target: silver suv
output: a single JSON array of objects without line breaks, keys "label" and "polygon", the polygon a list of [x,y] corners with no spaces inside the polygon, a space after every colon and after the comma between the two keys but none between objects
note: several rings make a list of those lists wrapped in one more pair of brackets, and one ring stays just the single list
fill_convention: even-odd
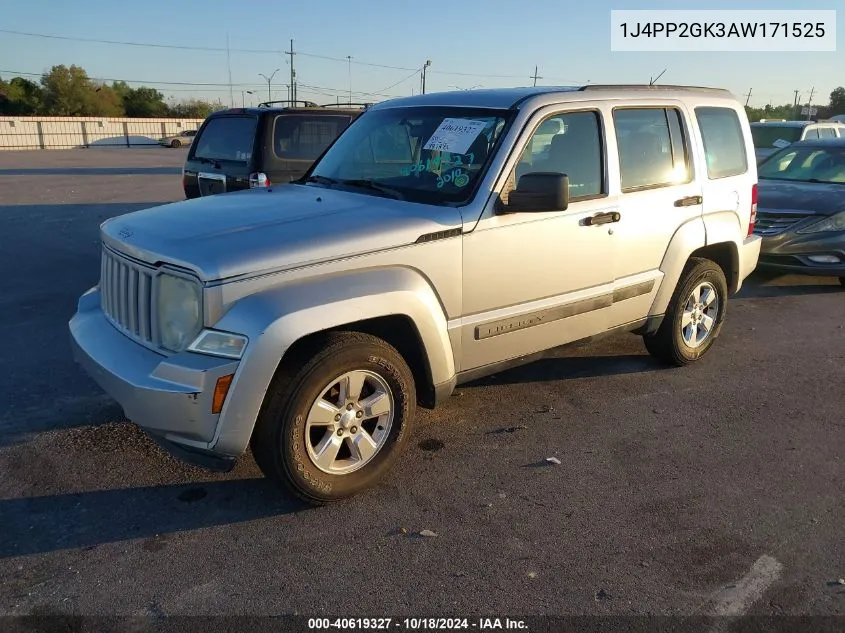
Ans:
[{"label": "silver suv", "polygon": [[649,353],[676,367],[698,360],[712,347],[724,322],[728,298],[757,265],[761,238],[752,234],[756,210],[756,169],[750,127],[742,106],[726,91],[696,87],[590,86],[579,88],[525,88],[430,94],[380,103],[355,120],[302,179],[292,184],[174,203],[114,218],[103,224],[101,281],[82,296],[70,326],[75,357],[132,419],[174,455],[224,471],[249,447],[263,472],[313,504],[346,498],[373,485],[391,468],[408,441],[416,406],[435,407],[460,384],[536,358],[567,343],[623,330],[641,334]]}]

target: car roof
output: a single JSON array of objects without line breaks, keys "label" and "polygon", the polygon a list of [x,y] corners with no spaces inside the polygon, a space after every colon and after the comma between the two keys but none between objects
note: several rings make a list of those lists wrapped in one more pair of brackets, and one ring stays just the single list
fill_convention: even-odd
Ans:
[{"label": "car roof", "polygon": [[826,147],[830,146],[837,147],[845,147],[845,137],[841,137],[837,138],[813,139],[806,139],[801,141],[797,141],[789,145],[789,147],[797,146],[804,147]]},{"label": "car roof", "polygon": [[359,114],[363,112],[365,108],[345,107],[334,107],[314,105],[315,106],[279,107],[280,106],[229,108],[213,112],[209,117],[237,115],[259,115],[265,113],[283,113],[328,115],[338,115]]},{"label": "car roof", "polygon": [[750,124],[756,127],[804,127],[815,123],[812,121],[758,121]]},{"label": "car roof", "polygon": [[656,85],[641,84],[631,85],[590,85],[577,86],[548,86],[481,89],[438,92],[398,98],[380,102],[372,106],[373,110],[397,107],[430,106],[444,106],[473,107],[497,109],[509,109],[516,108],[530,100],[534,101],[546,97],[564,96],[573,101],[584,101],[595,99],[598,93],[603,93],[602,98],[629,98],[634,99],[654,97],[674,98],[696,94],[710,98],[734,98],[730,92],[724,89],[692,86]]}]

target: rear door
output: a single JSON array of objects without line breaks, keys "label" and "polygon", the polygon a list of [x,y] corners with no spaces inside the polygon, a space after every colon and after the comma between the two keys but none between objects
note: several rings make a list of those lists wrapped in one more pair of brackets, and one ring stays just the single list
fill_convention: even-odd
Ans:
[{"label": "rear door", "polygon": [[282,184],[300,178],[323,152],[351,122],[353,118],[351,114],[339,114],[300,112],[293,111],[280,114],[268,120],[268,124],[264,132],[263,167],[259,170],[266,174],[272,183]]},{"label": "rear door", "polygon": [[247,113],[215,115],[206,121],[198,133],[189,152],[184,172],[184,182],[186,197],[191,198],[228,192],[249,188],[249,175],[252,170],[258,135],[258,116]]},{"label": "rear door", "polygon": [[620,221],[613,227],[615,240],[614,299],[611,326],[623,326],[639,320],[648,313],[663,277],[661,267],[670,243],[678,228],[690,221],[699,221],[702,214],[702,187],[693,169],[690,116],[686,107],[681,101],[668,100],[660,102],[646,101],[614,107],[612,113],[614,150],[611,155],[619,174],[619,201]]}]

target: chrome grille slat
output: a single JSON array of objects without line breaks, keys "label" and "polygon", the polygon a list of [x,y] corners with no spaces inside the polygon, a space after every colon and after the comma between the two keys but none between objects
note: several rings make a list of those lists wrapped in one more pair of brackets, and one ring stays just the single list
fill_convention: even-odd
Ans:
[{"label": "chrome grille slat", "polygon": [[775,214],[763,213],[758,213],[755,225],[755,232],[762,235],[773,235],[778,234],[787,230],[797,223],[808,217],[808,214],[792,213]]},{"label": "chrome grille slat", "polygon": [[152,327],[153,293],[153,281],[155,273],[153,269],[120,256],[104,247],[102,251],[100,289],[101,295],[101,305],[104,313],[113,325],[135,340],[148,345],[155,345],[154,332]]}]

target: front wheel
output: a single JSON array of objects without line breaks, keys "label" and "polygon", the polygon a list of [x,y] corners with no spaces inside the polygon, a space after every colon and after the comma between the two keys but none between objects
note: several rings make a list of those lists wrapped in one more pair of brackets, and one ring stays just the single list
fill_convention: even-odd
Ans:
[{"label": "front wheel", "polygon": [[173,140],[170,145],[171,148],[177,148],[181,147],[181,142],[178,140]]},{"label": "front wheel", "polygon": [[253,455],[263,473],[309,503],[320,504],[351,497],[375,485],[393,466],[407,443],[416,405],[414,378],[406,362],[394,348],[382,340],[366,334],[348,332],[331,334],[300,358],[291,360],[278,373],[271,386],[251,440]]},{"label": "front wheel", "polygon": [[652,356],[670,365],[679,366],[687,365],[701,358],[712,346],[719,333],[726,314],[728,294],[727,284],[723,270],[711,260],[699,258],[691,258],[686,265],[658,331],[643,337],[646,348]]}]

